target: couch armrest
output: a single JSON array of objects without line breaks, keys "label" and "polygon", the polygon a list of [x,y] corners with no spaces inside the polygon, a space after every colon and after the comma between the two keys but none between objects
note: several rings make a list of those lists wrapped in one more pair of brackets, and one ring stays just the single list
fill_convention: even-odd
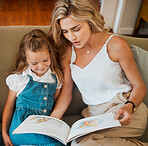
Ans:
[{"label": "couch armrest", "polygon": [[148,51],[148,38],[143,38],[133,37],[122,35],[118,35],[122,38],[125,39],[128,43],[129,44],[133,44],[143,49]]}]

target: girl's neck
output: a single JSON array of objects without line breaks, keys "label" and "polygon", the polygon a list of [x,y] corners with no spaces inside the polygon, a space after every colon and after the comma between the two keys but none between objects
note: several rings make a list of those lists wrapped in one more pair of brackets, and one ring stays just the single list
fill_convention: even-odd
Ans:
[{"label": "girl's neck", "polygon": [[31,70],[36,76],[41,77],[46,73],[42,74],[39,74],[35,72],[32,70]]}]

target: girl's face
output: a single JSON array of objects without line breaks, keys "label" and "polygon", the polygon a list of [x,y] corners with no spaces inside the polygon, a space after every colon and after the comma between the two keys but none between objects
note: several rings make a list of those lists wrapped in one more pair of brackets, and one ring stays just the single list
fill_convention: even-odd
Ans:
[{"label": "girl's face", "polygon": [[37,52],[29,51],[26,52],[26,56],[27,62],[30,68],[36,75],[40,77],[44,74],[46,73],[49,68],[51,62],[50,61],[50,55],[48,49],[46,45],[45,44],[41,50]]},{"label": "girl's face", "polygon": [[90,27],[86,21],[77,21],[72,18],[72,17],[69,16],[60,20],[60,25],[62,32],[66,39],[67,39],[77,48],[81,48],[87,43],[89,39],[91,34],[91,30]]}]

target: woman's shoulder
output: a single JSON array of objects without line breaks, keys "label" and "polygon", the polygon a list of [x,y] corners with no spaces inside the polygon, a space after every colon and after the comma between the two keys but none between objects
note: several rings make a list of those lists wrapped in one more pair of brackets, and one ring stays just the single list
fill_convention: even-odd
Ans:
[{"label": "woman's shoulder", "polygon": [[111,47],[118,47],[116,48],[123,46],[123,45],[127,45],[127,42],[118,35],[116,34],[104,32],[100,32],[102,33],[98,33],[98,38],[99,42],[102,42],[102,44],[107,44]]},{"label": "woman's shoulder", "polygon": [[114,35],[110,40],[108,43],[107,48],[108,53],[110,57],[113,61],[118,61],[121,55],[122,56],[128,56],[126,55],[131,54],[131,50],[129,45],[128,45],[127,41],[123,39],[119,36],[118,35]]},{"label": "woman's shoulder", "polygon": [[111,34],[109,35],[113,37],[111,39],[108,43],[109,47],[117,49],[121,49],[121,48],[129,46],[126,40],[125,40],[119,36],[115,34]]}]

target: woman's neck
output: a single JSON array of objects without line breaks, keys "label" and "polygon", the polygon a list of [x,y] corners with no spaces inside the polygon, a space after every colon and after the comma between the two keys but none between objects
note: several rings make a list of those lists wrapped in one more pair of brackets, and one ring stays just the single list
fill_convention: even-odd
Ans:
[{"label": "woman's neck", "polygon": [[91,49],[95,49],[94,48],[99,46],[103,43],[101,42],[104,42],[104,38],[106,38],[104,36],[108,33],[102,32],[98,32],[100,33],[95,33],[91,35],[88,41],[85,45],[84,47],[88,47],[88,45]]}]

